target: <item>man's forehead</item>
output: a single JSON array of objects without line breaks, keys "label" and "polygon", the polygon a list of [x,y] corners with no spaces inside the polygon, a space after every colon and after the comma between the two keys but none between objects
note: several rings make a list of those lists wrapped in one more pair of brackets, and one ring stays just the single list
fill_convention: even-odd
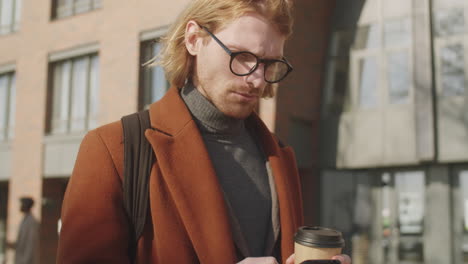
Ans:
[{"label": "man's forehead", "polygon": [[286,37],[279,33],[275,26],[261,17],[262,16],[247,15],[239,18],[229,23],[215,33],[225,45],[234,50],[247,50],[259,56],[273,57],[275,58],[282,57],[284,44]]}]

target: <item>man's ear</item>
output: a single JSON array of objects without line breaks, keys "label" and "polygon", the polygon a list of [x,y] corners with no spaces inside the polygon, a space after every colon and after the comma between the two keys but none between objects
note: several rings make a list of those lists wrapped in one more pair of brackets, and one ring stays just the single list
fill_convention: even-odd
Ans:
[{"label": "man's ear", "polygon": [[200,35],[199,34],[200,27],[195,21],[191,20],[187,23],[185,30],[185,45],[187,50],[192,56],[196,56],[198,54],[200,47],[202,43],[202,39]]}]

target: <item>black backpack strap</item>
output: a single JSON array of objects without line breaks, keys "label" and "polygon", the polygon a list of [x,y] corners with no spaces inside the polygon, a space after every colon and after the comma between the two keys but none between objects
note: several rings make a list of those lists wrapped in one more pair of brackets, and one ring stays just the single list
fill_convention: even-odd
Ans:
[{"label": "black backpack strap", "polygon": [[145,224],[148,207],[149,195],[149,190],[148,185],[151,168],[155,160],[154,154],[151,146],[144,134],[146,129],[151,128],[148,109],[143,111],[122,117],[123,134],[124,142],[124,172],[123,193],[124,205],[128,215],[130,223],[129,233],[130,237],[129,246],[129,256],[132,263],[134,263],[136,255],[137,243],[142,233]]}]

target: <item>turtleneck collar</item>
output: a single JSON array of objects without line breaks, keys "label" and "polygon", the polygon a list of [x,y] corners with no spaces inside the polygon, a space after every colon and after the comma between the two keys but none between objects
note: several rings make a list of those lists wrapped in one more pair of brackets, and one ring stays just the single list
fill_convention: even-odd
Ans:
[{"label": "turtleneck collar", "polygon": [[206,132],[211,134],[226,135],[239,135],[244,128],[244,121],[227,116],[218,109],[204,96],[198,91],[193,84],[187,83],[181,90],[181,96],[202,132]]}]

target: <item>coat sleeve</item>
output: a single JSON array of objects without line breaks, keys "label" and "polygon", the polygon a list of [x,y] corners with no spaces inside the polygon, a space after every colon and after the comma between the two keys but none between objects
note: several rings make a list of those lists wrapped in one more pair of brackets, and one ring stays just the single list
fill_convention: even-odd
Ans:
[{"label": "coat sleeve", "polygon": [[105,263],[125,264],[129,263],[128,252],[128,221],[123,204],[122,183],[113,160],[107,147],[100,135],[98,130],[93,130],[88,133],[82,141],[73,172],[66,190],[62,208],[62,227],[59,239],[57,263],[62,264]]}]

